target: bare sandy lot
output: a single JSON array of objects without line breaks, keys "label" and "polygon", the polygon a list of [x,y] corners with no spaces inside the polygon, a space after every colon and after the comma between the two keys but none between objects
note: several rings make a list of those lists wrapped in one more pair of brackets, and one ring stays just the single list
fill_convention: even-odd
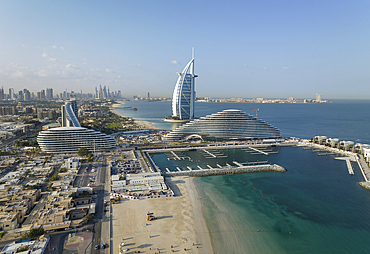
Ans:
[{"label": "bare sandy lot", "polygon": [[[173,177],[169,183],[170,187],[172,186],[178,196],[171,198],[150,199],[142,200],[125,200],[118,204],[113,205],[112,215],[113,245],[113,253],[119,254],[119,244],[124,241],[125,247],[129,249],[126,253],[150,253],[214,253],[212,248],[210,236],[201,212],[200,200],[191,180],[193,179],[186,177]],[[152,212],[157,219],[151,221],[147,221],[147,212]]]}]

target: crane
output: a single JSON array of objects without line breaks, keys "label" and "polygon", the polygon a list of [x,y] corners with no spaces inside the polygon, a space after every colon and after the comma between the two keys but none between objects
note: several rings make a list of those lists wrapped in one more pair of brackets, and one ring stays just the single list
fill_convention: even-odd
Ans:
[{"label": "crane", "polygon": [[253,110],[251,111],[256,111],[256,119],[258,119],[258,116],[259,108]]}]

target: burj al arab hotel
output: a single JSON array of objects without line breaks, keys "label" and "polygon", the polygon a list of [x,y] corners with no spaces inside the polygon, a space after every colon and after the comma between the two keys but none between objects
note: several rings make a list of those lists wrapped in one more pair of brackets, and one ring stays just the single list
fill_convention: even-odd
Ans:
[{"label": "burj al arab hotel", "polygon": [[172,119],[177,120],[175,119],[182,120],[189,120],[194,118],[194,110],[195,88],[195,78],[198,76],[194,74],[194,48],[192,54],[192,58],[190,61],[185,67],[181,73],[178,73],[179,76],[174,89],[172,103]]}]

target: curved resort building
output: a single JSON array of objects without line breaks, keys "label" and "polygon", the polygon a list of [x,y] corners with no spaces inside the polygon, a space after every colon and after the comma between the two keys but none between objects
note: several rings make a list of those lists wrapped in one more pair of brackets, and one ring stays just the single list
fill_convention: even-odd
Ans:
[{"label": "curved resort building", "polygon": [[179,127],[165,136],[163,140],[168,141],[186,140],[192,138],[200,138],[204,140],[215,141],[251,140],[252,139],[279,138],[281,137],[281,132],[279,129],[240,110],[229,109],[231,110],[226,110],[191,121]]},{"label": "curved resort building", "polygon": [[195,79],[198,75],[194,75],[194,52],[193,56],[189,63],[187,64],[181,73],[178,73],[179,76],[174,89],[172,103],[172,116],[180,120],[189,119],[194,119],[194,109],[195,87]]},{"label": "curved resort building", "polygon": [[60,127],[58,128],[54,128],[43,131],[40,132],[37,138],[37,141],[42,151],[55,154],[60,153],[76,153],[80,148],[84,147],[91,152],[102,152],[115,147],[116,142],[114,138],[100,132],[82,127]]},{"label": "curved resort building", "polygon": [[67,102],[61,107],[62,117],[62,127],[81,127],[81,126],[77,118],[78,113],[77,106],[77,102],[74,100]]}]

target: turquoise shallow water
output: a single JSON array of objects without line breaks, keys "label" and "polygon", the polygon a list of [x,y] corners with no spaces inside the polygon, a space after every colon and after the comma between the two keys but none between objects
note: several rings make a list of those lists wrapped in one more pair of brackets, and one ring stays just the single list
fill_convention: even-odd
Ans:
[{"label": "turquoise shallow water", "polygon": [[[212,165],[230,163],[235,159],[239,162],[267,160],[285,167],[288,171],[284,173],[267,172],[195,178],[195,183],[202,199],[203,210],[213,241],[216,253],[370,253],[370,224],[370,192],[360,187],[358,183],[363,180],[357,165],[353,164],[355,172],[354,176],[349,175],[344,161],[335,160],[333,155],[321,156],[311,150],[306,150],[301,147],[283,147],[278,149],[278,153],[267,155],[252,155],[243,151],[233,149],[223,152],[229,157],[221,159],[207,159],[202,155],[194,151],[183,154],[191,157],[193,161],[168,161],[166,153],[153,156],[153,158],[162,169],[166,167],[175,171],[177,165],[181,168]],[[364,143],[370,143],[370,111],[368,111],[370,101],[335,101],[331,104],[303,104],[299,105],[289,104],[240,104],[218,103],[196,103],[196,115],[201,116],[230,108],[241,109],[251,114],[253,109],[260,108],[260,118],[281,129],[283,136],[310,138],[316,135],[323,135]],[[160,118],[166,114],[170,114],[170,102],[155,103],[141,102],[137,104],[129,102],[139,108],[129,116],[139,118]],[[157,121],[158,125],[167,126],[161,122]]]},{"label": "turquoise shallow water", "polygon": [[[195,178],[195,183],[203,204],[203,210],[213,241],[216,253],[370,253],[370,247],[367,241],[370,236],[370,217],[368,213],[370,206],[370,193],[358,185],[362,177],[357,165],[353,164],[355,172],[354,176],[349,175],[344,161],[334,159],[334,155],[323,156],[316,152],[298,147],[282,147],[277,149],[278,153],[267,155],[251,155],[238,149],[229,149],[229,158],[219,159],[208,159],[198,160],[199,153],[194,151],[182,153],[183,155],[190,156],[194,161],[169,161],[163,158],[164,154],[154,155],[153,158],[159,167],[164,168],[173,163],[183,169],[188,165],[195,169],[197,164],[204,165],[217,163],[221,164],[233,159],[243,162],[263,157],[268,158],[269,162],[284,166],[288,171],[284,173],[274,172],[267,172]],[[225,150],[218,150],[227,154]]]}]

